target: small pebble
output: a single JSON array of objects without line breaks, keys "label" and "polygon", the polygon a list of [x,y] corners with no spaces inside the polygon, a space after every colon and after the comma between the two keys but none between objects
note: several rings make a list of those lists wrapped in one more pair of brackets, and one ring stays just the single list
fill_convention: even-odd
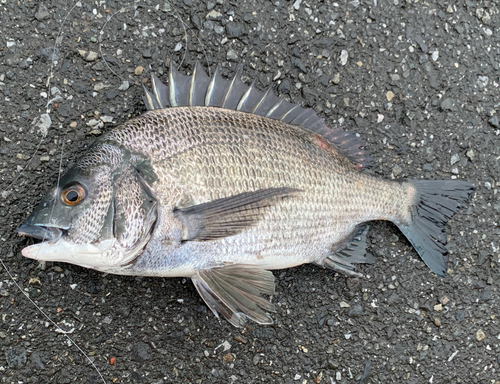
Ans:
[{"label": "small pebble", "polygon": [[100,120],[105,123],[109,123],[113,122],[113,118],[112,116],[104,115],[100,117]]},{"label": "small pebble", "polygon": [[473,149],[471,149],[466,152],[466,156],[471,160],[475,159],[474,158],[474,153]]},{"label": "small pebble", "polygon": [[49,114],[42,114],[33,121],[33,125],[37,128],[44,138],[46,136],[50,127],[51,127],[52,121]]},{"label": "small pebble", "polygon": [[387,101],[389,101],[389,102],[393,99],[394,95],[395,94],[391,91],[388,91],[386,94]]},{"label": "small pebble", "polygon": [[223,362],[228,363],[233,362],[235,358],[233,354],[229,353],[228,353],[223,356]]},{"label": "small pebble", "polygon": [[476,339],[479,341],[481,341],[485,339],[486,337],[485,333],[480,329],[476,332]]},{"label": "small pebble", "polygon": [[11,348],[6,351],[5,354],[6,361],[8,366],[12,368],[19,368],[25,365],[25,364],[27,360],[26,351],[24,348],[20,347],[14,347],[16,348]]},{"label": "small pebble", "polygon": [[258,355],[256,355],[254,356],[252,361],[254,366],[255,366],[259,363],[260,359],[260,356]]},{"label": "small pebble", "polygon": [[443,308],[442,304],[438,304],[434,306],[434,310],[438,312],[440,312],[444,309]]},{"label": "small pebble", "polygon": [[88,62],[91,62],[95,61],[98,57],[98,53],[93,51],[78,50],[78,52],[83,59]]},{"label": "small pebble", "polygon": [[435,319],[434,317],[434,323],[437,327],[441,327],[441,321],[440,319],[436,317]]},{"label": "small pebble", "polygon": [[499,119],[497,115],[494,115],[490,120],[489,118],[488,123],[492,126],[496,128],[500,128],[500,123]]},{"label": "small pebble", "polygon": [[228,22],[225,27],[227,35],[230,38],[238,38],[244,35],[245,35],[245,28],[243,24],[232,22]]},{"label": "small pebble", "polygon": [[240,335],[236,335],[235,337],[234,335],[234,340],[238,341],[239,343],[246,344],[247,342],[246,338],[244,338],[244,337]]},{"label": "small pebble", "polygon": [[290,92],[291,86],[289,80],[286,80],[282,81],[278,88],[279,93],[286,93]]},{"label": "small pebble", "polygon": [[355,305],[353,305],[353,306],[349,311],[348,315],[351,317],[355,317],[360,316],[363,314],[363,309],[361,305],[357,304]]},{"label": "small pebble", "polygon": [[95,84],[93,90],[94,88],[94,91],[98,92],[108,87],[109,86],[101,82]]},{"label": "small pebble", "polygon": [[136,66],[135,72],[134,70],[135,75],[139,76],[140,75],[143,73],[144,68],[142,66],[138,66],[137,68]]},{"label": "small pebble", "polygon": [[238,58],[237,54],[233,51],[235,50],[230,50],[228,51],[226,56],[228,61],[236,61]]},{"label": "small pebble", "polygon": [[403,170],[399,165],[395,165],[393,168],[392,172],[394,176],[397,176],[401,174]]},{"label": "small pebble", "polygon": [[144,362],[151,359],[150,351],[150,347],[146,343],[140,342],[133,346],[131,356],[132,359],[139,362]]},{"label": "small pebble", "polygon": [[347,50],[342,50],[340,58],[341,62],[341,65],[346,65],[348,58],[348,54]]},{"label": "small pebble", "polygon": [[220,20],[222,18],[222,14],[219,12],[215,10],[211,10],[206,16],[207,19],[210,20]]},{"label": "small pebble", "polygon": [[208,20],[203,23],[204,28],[208,30],[212,30],[214,29],[214,25],[213,21],[209,20]]},{"label": "small pebble", "polygon": [[50,14],[46,6],[42,4],[40,4],[40,5],[37,12],[35,14],[35,18],[39,21],[45,20],[49,18],[50,16]]},{"label": "small pebble", "polygon": [[128,89],[129,87],[129,82],[127,81],[123,81],[119,88],[117,88],[121,91],[124,91]]}]

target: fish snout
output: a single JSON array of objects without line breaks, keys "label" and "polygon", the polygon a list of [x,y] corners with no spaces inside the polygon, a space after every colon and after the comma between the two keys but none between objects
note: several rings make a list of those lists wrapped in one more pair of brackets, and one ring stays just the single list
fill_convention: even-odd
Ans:
[{"label": "fish snout", "polygon": [[62,237],[63,233],[63,229],[55,227],[50,227],[38,225],[34,225],[23,223],[18,230],[18,234],[22,236],[27,236],[31,237],[52,243],[56,242]]}]

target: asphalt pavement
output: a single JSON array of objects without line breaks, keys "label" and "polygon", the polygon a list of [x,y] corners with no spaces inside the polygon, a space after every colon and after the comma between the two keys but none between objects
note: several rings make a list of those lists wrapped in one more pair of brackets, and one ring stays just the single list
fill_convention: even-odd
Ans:
[{"label": "asphalt pavement", "polygon": [[[471,383],[500,384],[500,226],[500,119],[500,6],[498,1],[441,0],[265,1],[62,1],[2,1],[0,5],[0,256],[8,271],[0,266],[0,383],[357,383]],[[18,236],[16,230],[56,179],[61,165],[64,170],[102,133],[146,110],[142,101],[142,83],[148,85],[151,72],[166,80],[169,60],[174,60],[187,75],[197,60],[212,73],[218,63],[227,77],[233,74],[238,63],[244,63],[244,81],[256,80],[260,89],[272,86],[279,95],[316,110],[331,127],[341,126],[360,135],[375,158],[374,172],[389,178],[460,179],[477,185],[470,204],[449,223],[449,275],[443,279],[430,272],[395,225],[374,222],[369,233],[369,250],[376,262],[359,267],[365,278],[350,278],[310,265],[275,272],[277,284],[275,324],[237,329],[214,318],[188,279],[145,278],[108,275],[68,264],[49,263],[44,267],[21,256],[20,250],[31,241]],[[21,292],[14,282],[61,328],[54,327]],[[64,330],[87,355],[87,359],[60,331]]]}]

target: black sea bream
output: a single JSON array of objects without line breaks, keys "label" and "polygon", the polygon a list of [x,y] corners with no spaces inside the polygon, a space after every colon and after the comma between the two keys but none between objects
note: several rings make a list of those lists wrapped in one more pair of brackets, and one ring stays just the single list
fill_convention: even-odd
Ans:
[{"label": "black sea bream", "polygon": [[211,79],[197,63],[191,76],[183,76],[172,65],[167,86],[153,76],[153,92],[145,91],[145,103],[149,111],[100,137],[50,191],[21,227],[19,233],[44,240],[23,249],[23,256],[39,260],[66,262],[114,274],[152,276],[181,276],[191,278],[197,290],[216,316],[222,315],[236,326],[242,326],[248,318],[262,324],[271,324],[272,303],[260,295],[274,295],[274,279],[271,270],[312,263],[356,276],[352,265],[369,261],[365,257],[367,222],[374,220],[390,220],[399,227],[431,270],[442,277],[446,272],[446,243],[445,224],[459,209],[475,187],[463,181],[386,180],[364,170],[371,160],[356,136],[341,129],[329,129],[313,110],[302,108],[277,97],[272,91],[262,92],[241,82],[239,70],[232,80],[223,79],[218,69]]}]

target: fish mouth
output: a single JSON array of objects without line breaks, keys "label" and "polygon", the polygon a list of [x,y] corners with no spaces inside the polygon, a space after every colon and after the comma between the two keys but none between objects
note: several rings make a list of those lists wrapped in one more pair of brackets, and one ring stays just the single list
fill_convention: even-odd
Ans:
[{"label": "fish mouth", "polygon": [[18,234],[24,236],[28,236],[42,241],[23,248],[21,252],[24,257],[40,261],[66,262],[82,266],[88,268],[95,268],[95,264],[99,266],[99,260],[102,253],[111,248],[115,239],[102,242],[99,244],[74,244],[66,240],[67,229],[58,227],[35,225],[23,223],[18,230]]},{"label": "fish mouth", "polygon": [[33,225],[24,223],[18,230],[19,235],[32,237],[36,239],[42,240],[43,242],[54,243],[58,241],[62,237],[65,230],[57,227],[52,227],[37,225]]}]

